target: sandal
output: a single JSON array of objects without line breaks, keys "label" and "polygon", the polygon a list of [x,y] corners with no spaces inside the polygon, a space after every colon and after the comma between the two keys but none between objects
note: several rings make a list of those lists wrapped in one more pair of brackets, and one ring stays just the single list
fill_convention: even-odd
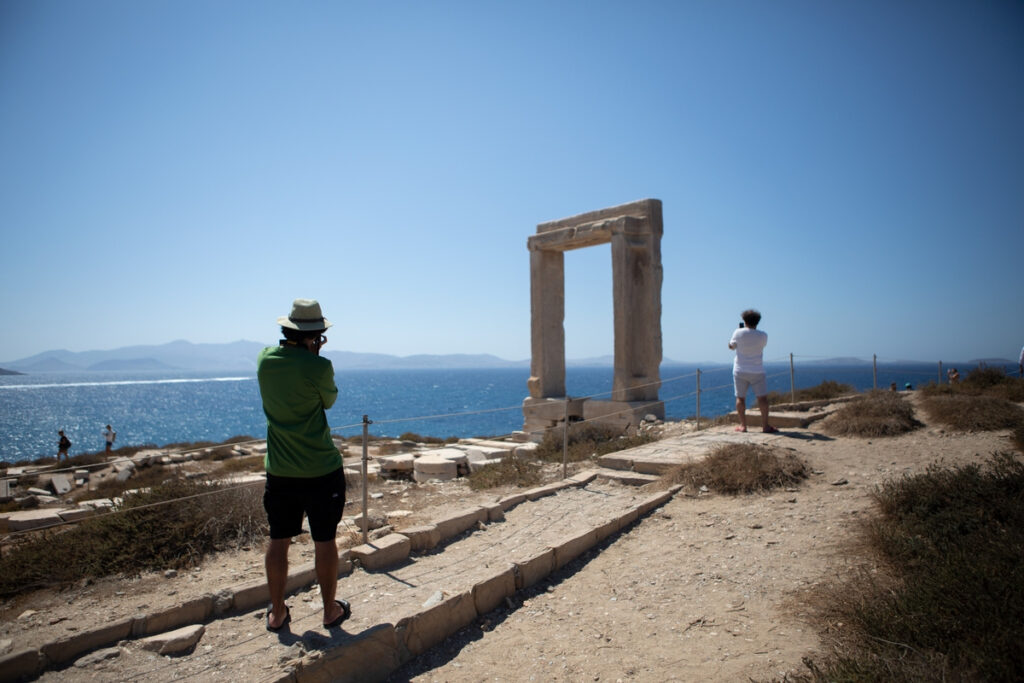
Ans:
[{"label": "sandal", "polygon": [[332,628],[337,627],[351,616],[351,608],[349,603],[344,600],[334,600],[341,607],[343,611],[342,615],[330,622],[322,624],[326,628]]},{"label": "sandal", "polygon": [[267,613],[267,617],[266,630],[273,632],[278,632],[287,627],[291,620],[290,610],[286,604],[286,616],[280,625],[276,627],[270,626],[270,618],[272,614],[272,608],[268,608]]}]

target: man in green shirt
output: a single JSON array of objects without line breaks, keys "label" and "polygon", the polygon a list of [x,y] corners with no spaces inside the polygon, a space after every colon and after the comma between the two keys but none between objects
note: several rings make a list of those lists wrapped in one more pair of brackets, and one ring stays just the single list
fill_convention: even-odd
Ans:
[{"label": "man in green shirt", "polygon": [[315,551],[315,567],[324,607],[323,625],[327,628],[338,626],[352,614],[349,602],[335,598],[339,563],[336,535],[345,502],[345,482],[341,456],[332,439],[325,412],[334,404],[338,394],[331,361],[318,355],[327,338],[322,334],[331,324],[323,317],[319,303],[310,299],[295,299],[290,315],[277,318],[284,337],[278,346],[264,348],[258,356],[257,375],[267,425],[266,486],[263,500],[270,527],[270,539],[265,558],[265,565],[271,602],[266,624],[267,630],[280,631],[290,622],[290,611],[285,602],[290,540],[301,532],[303,514],[307,516]]}]

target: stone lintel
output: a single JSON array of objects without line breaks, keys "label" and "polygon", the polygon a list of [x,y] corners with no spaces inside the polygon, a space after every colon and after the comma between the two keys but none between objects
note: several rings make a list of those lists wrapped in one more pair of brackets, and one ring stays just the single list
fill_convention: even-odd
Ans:
[{"label": "stone lintel", "polygon": [[537,228],[537,234],[560,230],[565,228],[597,223],[625,216],[646,219],[660,232],[661,228],[661,201],[657,199],[643,199],[628,203],[539,224]]}]

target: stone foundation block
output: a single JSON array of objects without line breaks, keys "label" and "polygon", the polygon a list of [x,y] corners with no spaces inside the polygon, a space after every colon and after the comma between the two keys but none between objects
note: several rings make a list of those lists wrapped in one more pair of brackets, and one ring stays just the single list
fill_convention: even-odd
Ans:
[{"label": "stone foundation block", "polygon": [[517,590],[521,590],[535,584],[550,574],[555,569],[555,556],[554,549],[549,548],[532,557],[514,561],[515,578]]},{"label": "stone foundation block", "polygon": [[10,531],[19,531],[44,527],[61,524],[63,521],[56,510],[48,509],[38,509],[34,510],[28,510],[9,513],[6,517],[7,527]]},{"label": "stone foundation block", "polygon": [[561,481],[527,490],[524,494],[528,500],[532,501],[546,496],[553,495],[566,486]]},{"label": "stone foundation block", "polygon": [[598,543],[618,532],[620,528],[620,522],[618,518],[616,518],[597,526],[594,530],[595,538]]},{"label": "stone foundation block", "polygon": [[129,637],[132,633],[134,618],[129,617],[95,629],[71,636],[43,645],[41,649],[43,655],[48,666],[63,664],[74,660],[84,653],[100,648],[109,646]]},{"label": "stone foundation block", "polygon": [[565,539],[553,547],[555,560],[555,569],[561,568],[590,548],[596,544],[596,533],[592,530],[588,530],[576,535]]},{"label": "stone foundation block", "polygon": [[475,507],[453,513],[443,518],[434,521],[439,531],[443,540],[452,538],[476,526],[478,521],[482,523],[487,522],[488,514],[487,510],[481,507]]},{"label": "stone foundation block", "polygon": [[671,499],[674,494],[670,491],[663,491],[648,497],[641,502],[637,509],[639,517],[645,515],[651,511],[663,505]]},{"label": "stone foundation block", "polygon": [[432,549],[440,543],[441,539],[441,535],[436,525],[424,525],[402,529],[399,533],[409,538],[412,551],[423,551]]},{"label": "stone foundation block", "polygon": [[482,506],[485,511],[487,516],[486,518],[488,523],[503,522],[505,518],[504,511],[501,505],[497,503],[490,504],[486,504]]},{"label": "stone foundation block", "polygon": [[476,618],[477,613],[472,595],[467,591],[448,598],[433,606],[401,620],[394,627],[399,640],[404,646],[410,656],[417,656],[440,643]]},{"label": "stone foundation block", "polygon": [[267,605],[269,602],[269,590],[267,584],[266,579],[256,579],[234,588],[232,605],[235,610],[246,611],[261,605]]},{"label": "stone foundation block", "polygon": [[394,625],[385,622],[346,639],[341,643],[326,650],[323,656],[301,666],[295,673],[296,683],[319,683],[330,680],[334,683],[372,683],[383,680],[403,663]]},{"label": "stone foundation block", "polygon": [[584,470],[568,478],[566,481],[571,483],[571,485],[580,486],[584,486],[594,480],[598,474],[596,470]]},{"label": "stone foundation block", "polygon": [[0,656],[0,681],[15,681],[35,677],[44,668],[44,662],[41,651],[35,649],[24,649]]},{"label": "stone foundation block", "polygon": [[472,590],[472,596],[477,614],[481,616],[490,612],[502,604],[506,597],[513,595],[516,591],[515,572],[513,566],[490,578],[477,583]]},{"label": "stone foundation block", "polygon": [[377,570],[396,565],[406,560],[411,548],[410,538],[402,534],[393,533],[370,543],[358,546],[350,549],[351,556],[354,560],[358,559],[363,567],[368,570]]},{"label": "stone foundation block", "polygon": [[162,633],[185,625],[202,623],[213,613],[214,595],[205,595],[201,597],[170,608],[141,617],[138,621],[141,622],[141,632],[137,635],[148,635]]},{"label": "stone foundation block", "polygon": [[66,522],[74,522],[94,515],[96,511],[86,508],[76,508],[72,509],[63,509],[58,511],[57,513],[62,520]]},{"label": "stone foundation block", "polygon": [[520,504],[526,500],[526,495],[519,493],[521,494],[512,494],[501,498],[498,503],[502,508],[506,512]]},{"label": "stone foundation block", "polygon": [[618,519],[619,523],[619,530],[624,529],[636,522],[639,517],[639,513],[637,508],[633,508],[620,515]]}]

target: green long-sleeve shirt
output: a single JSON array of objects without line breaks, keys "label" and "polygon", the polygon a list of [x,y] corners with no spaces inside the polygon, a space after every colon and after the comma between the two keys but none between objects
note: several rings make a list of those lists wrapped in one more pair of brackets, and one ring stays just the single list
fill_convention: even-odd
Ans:
[{"label": "green long-sleeve shirt", "polygon": [[265,459],[265,471],[276,476],[310,478],[328,474],[342,466],[341,457],[331,437],[325,411],[334,404],[338,394],[332,362],[301,347],[287,345],[264,348],[258,356],[257,375],[264,411],[267,418],[267,453]]}]

